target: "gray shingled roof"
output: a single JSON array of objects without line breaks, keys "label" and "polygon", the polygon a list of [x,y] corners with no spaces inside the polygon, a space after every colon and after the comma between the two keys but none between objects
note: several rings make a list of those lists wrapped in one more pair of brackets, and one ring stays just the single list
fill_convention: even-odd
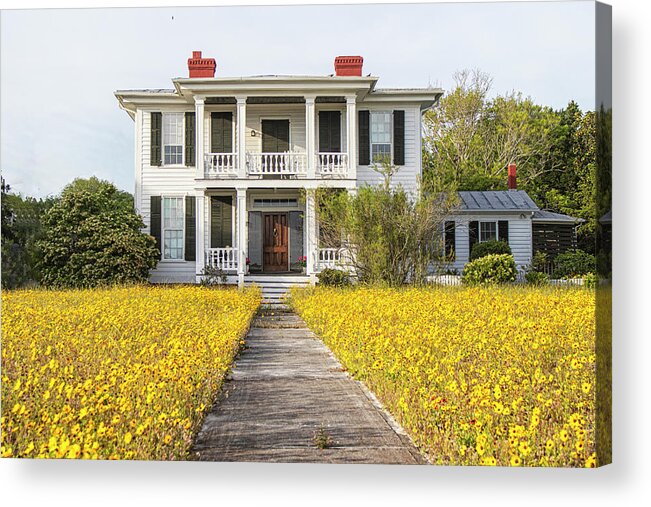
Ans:
[{"label": "gray shingled roof", "polygon": [[510,211],[536,211],[540,209],[538,207],[524,190],[506,190],[504,191],[460,191],[458,194],[461,200],[461,209],[465,211],[471,211],[475,210],[482,211],[499,210]]},{"label": "gray shingled roof", "polygon": [[569,222],[573,223],[578,222],[583,222],[586,220],[579,218],[577,218],[563,214],[553,212],[544,210],[539,210],[534,212],[532,219],[533,221],[548,222]]}]

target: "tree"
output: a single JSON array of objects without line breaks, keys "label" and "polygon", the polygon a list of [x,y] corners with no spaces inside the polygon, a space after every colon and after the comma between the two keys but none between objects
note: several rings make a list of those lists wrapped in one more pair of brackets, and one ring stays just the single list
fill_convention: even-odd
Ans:
[{"label": "tree", "polygon": [[61,199],[44,216],[45,236],[39,243],[42,253],[39,265],[42,284],[52,287],[90,287],[114,283],[142,282],[147,280],[150,269],[154,268],[160,255],[151,236],[143,234],[140,230],[144,225],[141,218],[129,207],[125,206],[124,192],[119,191],[113,184],[103,181],[85,182],[77,180],[63,190]]},{"label": "tree", "polygon": [[411,195],[401,187],[391,188],[390,180],[397,168],[386,162],[375,167],[384,177],[384,184],[376,186],[364,186],[354,195],[329,189],[318,189],[316,201],[321,240],[327,247],[338,247],[343,239],[353,254],[351,260],[361,282],[375,284],[402,285],[408,281],[416,284],[424,282],[432,263],[443,255],[442,233],[444,217],[448,214],[455,200],[455,193],[444,193]]},{"label": "tree", "polygon": [[7,288],[15,288],[35,283],[38,278],[36,267],[39,256],[37,242],[42,235],[42,216],[55,202],[55,198],[37,199],[11,193],[9,185],[3,179],[2,198],[2,287]]},{"label": "tree", "polygon": [[594,252],[597,227],[596,196],[597,123],[595,112],[582,112],[575,102],[570,101],[567,107],[558,111],[536,104],[530,99],[515,91],[488,99],[491,78],[480,71],[459,71],[455,75],[455,88],[440,101],[439,107],[424,114],[425,137],[423,159],[423,184],[425,188],[452,184],[459,190],[498,190],[506,188],[508,163],[516,163],[518,170],[518,188],[525,190],[541,208],[584,219],[577,231],[579,247],[589,252]]}]

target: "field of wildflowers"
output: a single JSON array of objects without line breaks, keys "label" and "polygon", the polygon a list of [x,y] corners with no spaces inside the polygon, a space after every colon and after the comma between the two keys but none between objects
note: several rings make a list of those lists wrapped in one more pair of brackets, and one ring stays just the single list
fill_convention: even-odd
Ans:
[{"label": "field of wildflowers", "polygon": [[147,287],[143,286],[92,290],[58,291],[30,290],[2,293],[2,457],[15,457],[172,460],[186,458],[193,436],[201,423],[205,409],[210,406],[239,347],[260,300],[258,289],[243,292],[195,287]]},{"label": "field of wildflowers", "polygon": [[463,465],[544,466],[592,467],[597,465],[595,450],[595,292],[582,288],[537,288],[525,287],[479,288],[456,287],[433,289],[343,289],[323,288],[295,290],[292,294],[292,306],[333,351],[351,374],[366,383],[400,422],[433,463]]}]

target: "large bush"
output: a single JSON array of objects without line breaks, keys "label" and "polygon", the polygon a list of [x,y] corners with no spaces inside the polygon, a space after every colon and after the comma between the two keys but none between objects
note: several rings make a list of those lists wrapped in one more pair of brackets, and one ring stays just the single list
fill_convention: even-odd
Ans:
[{"label": "large bush", "polygon": [[505,241],[499,240],[490,240],[474,244],[470,256],[470,260],[472,261],[491,254],[512,254],[510,247]]},{"label": "large bush", "polygon": [[557,278],[579,277],[586,274],[596,272],[596,262],[594,256],[581,250],[576,250],[568,251],[558,255],[555,260],[554,275]]},{"label": "large bush", "polygon": [[386,162],[373,167],[385,178],[382,185],[360,187],[355,195],[330,189],[320,189],[316,194],[317,211],[322,245],[329,247],[339,247],[342,238],[346,238],[347,244],[352,253],[350,261],[360,281],[364,283],[397,286],[407,283],[425,283],[430,267],[439,258],[442,248],[441,228],[450,209],[455,203],[456,193],[431,193],[427,195],[412,195],[400,186],[391,184],[391,176],[400,169]]},{"label": "large bush", "polygon": [[68,187],[63,191],[61,200],[44,215],[45,234],[39,245],[42,256],[39,263],[41,284],[52,287],[90,287],[115,283],[143,282],[147,280],[149,272],[156,264],[160,254],[152,237],[144,234],[140,230],[144,225],[140,217],[130,208],[123,204],[123,193],[110,183],[102,182],[91,189]]},{"label": "large bush", "polygon": [[463,283],[470,285],[481,285],[502,283],[515,281],[517,277],[517,271],[515,262],[513,256],[508,254],[489,254],[466,264],[462,277]]}]

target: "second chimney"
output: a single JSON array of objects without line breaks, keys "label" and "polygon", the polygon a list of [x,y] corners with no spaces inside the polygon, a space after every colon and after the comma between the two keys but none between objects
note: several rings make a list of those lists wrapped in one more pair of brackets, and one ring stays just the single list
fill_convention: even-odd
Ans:
[{"label": "second chimney", "polygon": [[508,189],[511,190],[515,190],[517,189],[516,168],[516,164],[509,164],[508,167]]},{"label": "second chimney", "polygon": [[188,59],[189,78],[214,78],[216,63],[215,58],[202,58],[202,51],[193,51],[192,57]]},{"label": "second chimney", "polygon": [[359,56],[337,56],[334,61],[335,73],[336,76],[362,76],[363,57]]}]

